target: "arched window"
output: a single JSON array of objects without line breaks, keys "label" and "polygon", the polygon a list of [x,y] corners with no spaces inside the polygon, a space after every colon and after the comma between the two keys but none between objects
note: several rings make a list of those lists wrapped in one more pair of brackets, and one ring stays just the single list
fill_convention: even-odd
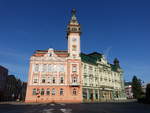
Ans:
[{"label": "arched window", "polygon": [[63,95],[64,93],[64,91],[61,87],[60,91],[60,95]]},{"label": "arched window", "polygon": [[41,91],[41,95],[44,95],[44,89],[42,87]]},{"label": "arched window", "polygon": [[77,92],[75,88],[73,90],[73,95],[77,95]]},{"label": "arched window", "polygon": [[36,89],[35,87],[32,91],[32,95],[36,95]]},{"label": "arched window", "polygon": [[46,95],[50,95],[50,90],[51,89],[47,88],[46,93]]},{"label": "arched window", "polygon": [[52,91],[52,95],[55,95],[56,93],[55,89],[53,87]]}]

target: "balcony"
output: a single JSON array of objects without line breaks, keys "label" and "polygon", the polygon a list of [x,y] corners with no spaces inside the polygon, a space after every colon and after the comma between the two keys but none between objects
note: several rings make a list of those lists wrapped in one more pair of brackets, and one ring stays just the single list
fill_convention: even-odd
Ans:
[{"label": "balcony", "polygon": [[72,86],[77,87],[81,85],[78,83],[70,83],[69,86]]}]

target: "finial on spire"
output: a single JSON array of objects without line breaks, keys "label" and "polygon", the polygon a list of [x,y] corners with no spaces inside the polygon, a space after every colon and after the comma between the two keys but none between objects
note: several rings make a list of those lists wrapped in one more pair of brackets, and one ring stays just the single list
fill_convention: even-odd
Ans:
[{"label": "finial on spire", "polygon": [[76,17],[76,9],[74,7],[71,12],[72,14],[71,20],[76,21],[77,20]]},{"label": "finial on spire", "polygon": [[73,17],[73,15],[76,15],[76,9],[74,7],[71,12]]}]

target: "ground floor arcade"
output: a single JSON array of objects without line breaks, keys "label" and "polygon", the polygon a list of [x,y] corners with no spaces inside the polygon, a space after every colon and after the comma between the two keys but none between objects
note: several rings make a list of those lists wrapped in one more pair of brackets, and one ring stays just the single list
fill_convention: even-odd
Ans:
[{"label": "ground floor arcade", "polygon": [[94,87],[92,88],[88,87],[84,87],[82,91],[83,91],[83,101],[86,102],[92,102],[101,101],[105,101],[118,100],[125,99],[125,95],[123,91],[121,90],[116,90],[112,88],[94,88]]}]

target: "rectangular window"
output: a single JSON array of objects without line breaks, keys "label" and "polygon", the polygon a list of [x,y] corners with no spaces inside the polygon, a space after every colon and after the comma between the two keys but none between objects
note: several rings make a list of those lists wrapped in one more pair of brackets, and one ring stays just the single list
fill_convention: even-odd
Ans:
[{"label": "rectangular window", "polygon": [[52,95],[56,95],[54,94],[56,93],[54,87],[52,90]]},{"label": "rectangular window", "polygon": [[47,79],[47,83],[50,83],[51,80],[49,76]]},{"label": "rectangular window", "polygon": [[59,66],[60,70],[59,68],[60,72],[64,72],[65,71],[64,66],[65,65],[61,65]]},{"label": "rectangular window", "polygon": [[73,77],[72,79],[72,83],[77,83],[77,77]]},{"label": "rectangular window", "polygon": [[77,95],[77,91],[74,87],[73,91],[73,95]]},{"label": "rectangular window", "polygon": [[72,72],[77,72],[77,67],[78,66],[74,65],[72,67]]},{"label": "rectangular window", "polygon": [[35,64],[34,71],[37,72],[39,71],[39,64]]},{"label": "rectangular window", "polygon": [[46,72],[47,70],[47,65],[45,63],[43,66],[43,72]]},{"label": "rectangular window", "polygon": [[44,95],[44,89],[42,87],[41,91],[41,95]]},{"label": "rectangular window", "polygon": [[42,78],[42,83],[45,83],[46,82],[45,78]]},{"label": "rectangular window", "polygon": [[32,92],[32,95],[36,95],[36,89],[34,88]]},{"label": "rectangular window", "polygon": [[50,89],[48,88],[46,92],[46,95],[50,95]]},{"label": "rectangular window", "polygon": [[52,72],[52,65],[49,64],[48,67],[48,72]]},{"label": "rectangular window", "polygon": [[54,76],[52,82],[55,83],[56,81],[55,82],[55,78]]},{"label": "rectangular window", "polygon": [[63,95],[64,93],[64,91],[61,87],[60,91],[60,95]]},{"label": "rectangular window", "polygon": [[38,83],[38,79],[36,78],[34,78],[33,81],[33,83]]},{"label": "rectangular window", "polygon": [[60,79],[60,83],[64,83],[64,78],[62,76]]}]

